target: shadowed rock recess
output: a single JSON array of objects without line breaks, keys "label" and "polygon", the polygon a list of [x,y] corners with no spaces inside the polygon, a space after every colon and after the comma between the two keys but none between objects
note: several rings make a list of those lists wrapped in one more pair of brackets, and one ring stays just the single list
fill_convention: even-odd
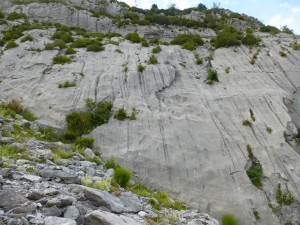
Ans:
[{"label": "shadowed rock recess", "polygon": [[[0,100],[21,99],[23,104],[35,113],[38,117],[59,129],[64,130],[66,116],[69,112],[86,110],[85,99],[90,98],[97,102],[111,100],[114,112],[123,107],[129,115],[135,111],[136,119],[118,120],[112,117],[108,122],[94,129],[90,134],[95,140],[95,148],[105,160],[114,157],[117,162],[133,171],[137,180],[152,188],[166,191],[172,196],[185,201],[187,205],[220,220],[225,213],[232,213],[242,225],[278,225],[287,223],[300,224],[300,153],[297,136],[300,125],[300,53],[300,36],[281,32],[274,34],[259,32],[261,22],[242,14],[244,19],[231,17],[232,11],[217,8],[212,10],[194,11],[178,16],[193,21],[205,21],[204,16],[209,12],[217,18],[227,14],[226,23],[246,34],[246,28],[252,29],[255,36],[260,38],[259,44],[251,47],[243,44],[224,48],[214,48],[212,41],[220,31],[206,24],[199,28],[174,25],[140,24],[124,18],[130,12],[137,15],[142,20],[147,16],[116,1],[81,0],[41,1],[17,1],[1,0],[0,7],[6,16],[13,11],[27,15],[29,20],[52,21],[83,28],[90,32],[119,33],[118,37],[101,37],[105,50],[97,52],[88,51],[84,48],[75,48],[76,52],[71,58],[72,62],[61,65],[53,63],[53,56],[64,55],[65,49],[43,50],[46,44],[54,42],[51,38],[56,30],[55,26],[24,31],[24,36],[31,34],[33,41],[21,42],[22,36],[14,41],[19,45],[14,48],[0,47]],[[157,38],[168,43],[181,33],[197,34],[203,38],[204,44],[191,51],[176,45],[160,44],[161,51],[155,54],[151,51],[157,45],[143,46],[125,39],[126,34],[136,32],[147,40]],[[101,211],[92,211],[86,216],[89,225],[102,218],[110,218],[112,224],[141,224],[128,217]],[[255,186],[249,171],[256,165],[261,165],[263,171],[262,180]],[[0,25],[0,31],[4,31],[10,27],[24,23],[23,18]],[[210,69],[217,70],[218,82],[208,83],[207,74]],[[292,203],[279,200],[279,184],[284,196],[292,196]],[[73,81],[77,85],[67,88],[57,88],[66,81]],[[150,55],[155,55],[158,63],[148,63]],[[145,66],[144,70],[136,69],[139,64]],[[73,31],[75,39],[83,37]],[[118,212],[120,205],[115,204],[116,210],[111,212]],[[202,63],[196,63],[197,59],[202,59]],[[47,224],[53,224],[50,217]],[[73,190],[81,190],[75,185]]]}]

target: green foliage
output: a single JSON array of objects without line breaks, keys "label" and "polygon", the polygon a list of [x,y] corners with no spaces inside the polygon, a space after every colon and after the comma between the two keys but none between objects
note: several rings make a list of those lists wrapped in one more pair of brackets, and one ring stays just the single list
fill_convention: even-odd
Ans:
[{"label": "green foliage", "polygon": [[76,139],[75,144],[79,146],[79,147],[86,148],[93,148],[94,142],[95,140],[91,137],[80,137]]},{"label": "green foliage", "polygon": [[8,13],[7,20],[14,21],[12,20],[22,19],[26,19],[27,17],[26,15],[22,13],[13,12],[9,14]]},{"label": "green foliage", "polygon": [[273,133],[272,132],[272,128],[271,127],[267,127],[266,129],[269,134]]},{"label": "green foliage", "polygon": [[286,57],[288,55],[283,51],[279,51],[280,56],[282,57]]},{"label": "green foliage", "polygon": [[259,220],[260,218],[259,212],[257,210],[253,209],[253,213],[255,217],[256,220]]},{"label": "green foliage", "polygon": [[102,164],[102,160],[98,157],[96,156],[92,158],[87,158],[88,161],[96,163],[97,165],[101,165]]},{"label": "green foliage", "polygon": [[290,221],[287,221],[287,223],[286,221],[284,225],[293,225],[295,224]]},{"label": "green foliage", "polygon": [[156,54],[154,53],[158,53],[163,50],[161,48],[159,45],[157,46],[152,49],[152,53]]},{"label": "green foliage", "polygon": [[233,214],[225,214],[222,218],[221,225],[238,225],[238,224],[237,220]]},{"label": "green foliage", "polygon": [[103,51],[105,49],[103,45],[99,42],[92,44],[87,46],[87,51],[98,52]]},{"label": "green foliage", "polygon": [[6,42],[5,40],[1,39],[0,40],[0,46],[4,46]]},{"label": "green foliage", "polygon": [[76,39],[73,44],[72,43],[70,47],[77,48],[84,48],[90,45],[93,45],[99,43],[97,42],[99,41],[88,38],[79,38],[81,39]]},{"label": "green foliage", "polygon": [[99,102],[97,106],[93,111],[94,112],[73,112],[67,115],[66,119],[67,125],[67,130],[65,134],[66,139],[73,140],[82,135],[91,132],[94,128],[103,124],[107,122],[111,116],[111,112],[112,104],[111,102]]},{"label": "green foliage", "polygon": [[150,64],[157,64],[158,62],[158,61],[155,55],[151,55],[148,62]]},{"label": "green foliage", "polygon": [[182,47],[183,48],[189,50],[195,50],[197,46],[205,44],[204,43],[202,39],[199,35],[187,34],[179,34],[174,40],[170,42],[171,44],[176,45],[181,45]]},{"label": "green foliage", "polygon": [[60,137],[56,134],[53,128],[49,126],[48,126],[45,128],[39,127],[38,130],[38,132],[41,134],[36,137],[39,140],[51,142],[60,141]]},{"label": "green foliage", "polygon": [[147,67],[143,66],[140,62],[137,67],[137,71],[141,73],[145,70],[145,68]]},{"label": "green foliage", "polygon": [[73,49],[75,48],[69,47],[68,47],[65,53],[67,55],[69,55],[76,54],[76,50]]},{"label": "green foliage", "polygon": [[237,13],[232,13],[228,16],[231,18],[236,18],[240,20],[244,20],[244,18],[241,14]]},{"label": "green foliage", "polygon": [[248,144],[247,143],[246,149],[247,147],[248,156],[252,161],[254,159],[254,155],[253,155],[251,146]]},{"label": "green foliage", "polygon": [[127,169],[123,167],[117,167],[115,170],[114,174],[114,178],[115,182],[116,182],[122,187],[126,187],[129,182],[131,178],[131,172]]},{"label": "green foliage", "polygon": [[25,37],[21,39],[21,41],[22,43],[27,41],[31,41],[29,42],[33,41],[33,37],[30,35],[26,35]]},{"label": "green foliage", "polygon": [[260,31],[262,32],[274,34],[280,33],[280,30],[276,27],[268,25],[266,26],[264,26],[260,27]]},{"label": "green foliage", "polygon": [[56,55],[53,59],[53,63],[56,64],[63,64],[68,63],[68,64],[72,62],[71,58],[67,57],[68,56],[59,55],[57,57]]},{"label": "green foliage", "polygon": [[284,25],[281,29],[283,33],[292,34],[294,33],[292,29],[288,28],[287,25]]},{"label": "green foliage", "polygon": [[199,59],[199,55],[195,53],[194,55],[196,62],[197,65],[201,65],[203,62],[203,61],[200,57]]},{"label": "green foliage", "polygon": [[258,45],[260,41],[260,39],[255,37],[252,32],[247,32],[246,36],[241,39],[243,40],[241,40],[244,45],[253,46]]},{"label": "green foliage", "polygon": [[86,99],[85,100],[85,104],[89,111],[93,111],[96,107],[96,103],[93,99],[89,98],[88,98]]},{"label": "green foliage", "polygon": [[105,165],[106,169],[110,169],[111,168],[115,169],[117,165],[114,159],[115,158],[111,158],[107,160],[106,159]]},{"label": "green foliage", "polygon": [[23,107],[21,103],[21,101],[13,99],[9,102],[5,104],[6,103],[1,103],[0,106],[0,115],[2,115],[4,117],[10,116],[14,118],[17,115],[15,114],[20,114],[25,119],[29,121],[33,121],[37,119],[37,117],[28,109]]},{"label": "green foliage", "polygon": [[0,10],[0,19],[5,18],[5,17],[4,13]]},{"label": "green foliage", "polygon": [[76,83],[73,81],[66,81],[63,83],[58,85],[59,88],[65,88],[72,87],[76,86]]},{"label": "green foliage", "polygon": [[52,39],[55,40],[61,40],[65,42],[66,43],[70,43],[74,41],[74,40],[70,32],[62,31],[57,31],[53,34]]},{"label": "green foliage", "polygon": [[227,47],[235,46],[239,46],[240,45],[239,34],[236,32],[227,31],[223,31],[223,32],[218,33],[217,37],[213,40],[213,42],[216,48]]},{"label": "green foliage", "polygon": [[139,37],[139,34],[136,32],[132,33],[127,34],[125,38],[128,40],[129,40],[134,43],[139,43],[144,40],[142,39],[144,38]]},{"label": "green foliage", "polygon": [[8,41],[8,42],[5,48],[7,50],[8,49],[15,48],[19,46],[17,43],[12,40]]},{"label": "green foliage", "polygon": [[52,50],[56,47],[59,47],[61,49],[65,49],[67,47],[66,43],[62,40],[60,39],[55,40],[53,43],[49,43],[45,45],[45,50]]},{"label": "green foliage", "polygon": [[117,120],[123,121],[128,118],[127,112],[123,109],[125,108],[122,108],[118,109],[118,110],[115,114],[114,118],[119,119]]},{"label": "green foliage", "polygon": [[143,40],[141,41],[142,47],[149,47],[149,44],[147,40]]},{"label": "green foliage", "polygon": [[243,120],[242,124],[245,126],[250,126],[251,127],[252,126],[252,122],[248,119],[244,119],[246,120]]},{"label": "green foliage", "polygon": [[81,179],[81,184],[88,187],[104,191],[109,191],[111,186],[111,178],[107,178],[102,180],[98,180],[94,182],[92,181],[90,177],[86,176]]},{"label": "green foliage", "polygon": [[20,149],[13,147],[12,147],[9,145],[5,145],[1,144],[0,147],[0,160],[3,157],[12,158],[16,157],[17,154],[22,153],[26,150],[24,149]]},{"label": "green foliage", "polygon": [[246,171],[248,176],[253,184],[254,185],[259,188],[263,187],[261,182],[263,177],[263,170],[261,165],[258,161],[257,163],[253,162],[252,161],[252,166]]},{"label": "green foliage", "polygon": [[212,85],[214,82],[218,82],[219,81],[218,79],[218,75],[216,70],[210,69],[208,71],[207,80],[209,83],[210,81]]},{"label": "green foliage", "polygon": [[226,67],[225,70],[226,73],[228,74],[230,71],[230,67]]},{"label": "green foliage", "polygon": [[281,205],[283,204],[288,205],[292,204],[295,200],[294,196],[293,195],[290,190],[286,186],[286,190],[284,193],[281,189],[281,184],[279,183],[277,187],[276,195],[276,199],[278,204]]},{"label": "green foliage", "polygon": [[300,50],[300,43],[299,45],[297,41],[296,41],[294,42],[293,42],[292,46],[293,50]]}]

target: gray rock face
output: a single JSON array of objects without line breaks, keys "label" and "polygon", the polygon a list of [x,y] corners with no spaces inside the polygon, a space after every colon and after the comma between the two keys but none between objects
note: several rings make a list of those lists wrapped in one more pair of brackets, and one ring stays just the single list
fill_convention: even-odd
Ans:
[{"label": "gray rock face", "polygon": [[[282,34],[275,36],[261,35],[262,42],[267,47],[261,47],[257,59],[253,65],[249,63],[256,49],[250,50],[244,46],[226,49],[222,48],[215,50],[211,64],[217,70],[220,82],[210,86],[205,83],[208,64],[196,65],[193,53],[176,46],[162,46],[162,52],[156,55],[160,64],[148,65],[143,73],[138,73],[136,69],[137,63],[147,61],[152,50],[124,41],[119,46],[105,45],[106,50],[99,53],[88,53],[79,48],[72,64],[63,65],[52,65],[52,57],[58,54],[58,50],[33,53],[25,49],[31,47],[28,43],[21,44],[18,48],[4,51],[0,61],[0,77],[2,81],[0,88],[1,97],[5,99],[22,97],[26,106],[30,107],[38,115],[63,127],[67,112],[84,109],[84,99],[91,98],[96,101],[113,100],[115,111],[123,106],[129,113],[134,106],[137,111],[137,121],[120,121],[112,119],[106,124],[95,129],[92,134],[96,141],[96,147],[106,159],[114,156],[117,161],[132,169],[143,182],[155,188],[163,189],[184,200],[189,204],[219,218],[227,211],[236,214],[243,225],[254,225],[253,207],[264,216],[256,223],[279,225],[281,222],[268,206],[268,201],[277,201],[274,197],[278,183],[287,184],[295,197],[300,200],[300,156],[285,140],[283,133],[287,130],[292,139],[296,136],[295,127],[286,129],[286,124],[291,121],[290,110],[282,100],[289,99],[295,110],[294,118],[299,120],[300,52],[291,49],[290,45],[294,40],[292,36]],[[91,30],[112,31],[114,26],[109,27],[111,20],[98,20],[85,11],[75,11],[71,6],[34,4],[18,6],[21,11],[40,19],[54,19],[70,25],[82,26]],[[246,144],[251,144],[255,156],[261,163],[264,171],[263,190],[254,187],[245,170],[248,159]],[[38,36],[41,31],[31,31],[36,38],[35,46],[42,46],[49,41],[50,31],[44,31],[44,38]],[[101,205],[109,195],[83,190],[90,200],[97,198],[96,203]],[[77,81],[77,87],[68,89],[58,89],[57,84],[69,79]],[[250,108],[254,113],[256,119],[249,128],[241,124],[244,119],[250,119]],[[207,48],[200,47],[195,52],[203,59],[210,54]],[[161,28],[145,27],[142,33],[159,33]],[[111,205],[107,205],[117,211],[123,210],[124,205],[119,206],[119,200]],[[53,170],[45,170],[41,177],[56,177]],[[286,57],[281,57],[278,52],[282,50],[280,44],[289,51]],[[73,183],[73,175],[59,177]],[[125,32],[132,32],[135,27],[127,27]],[[128,72],[123,72],[123,65],[128,65]],[[266,130],[267,126],[273,128],[270,135]],[[207,37],[211,37],[214,31],[207,31]],[[230,67],[230,74],[225,73],[225,67]],[[292,214],[297,219],[296,206]],[[78,73],[82,71],[86,74],[83,78]],[[176,33],[168,33],[168,37],[173,37]],[[118,48],[123,54],[117,53]]]},{"label": "gray rock face", "polygon": [[142,225],[143,223],[136,221],[128,217],[121,215],[119,216],[115,214],[113,214],[109,212],[105,212],[97,210],[96,210],[86,216],[85,223],[87,225],[118,225]]},{"label": "gray rock face", "polygon": [[13,190],[8,190],[0,192],[0,208],[2,208],[6,210],[14,208],[21,205],[22,204],[26,202],[27,202],[27,198],[26,200],[24,197],[17,193]]},{"label": "gray rock face", "polygon": [[117,197],[105,191],[96,190],[88,187],[82,186],[77,185],[72,188],[72,192],[79,193],[83,193],[85,198],[89,200],[99,207],[105,207],[115,213],[134,212],[138,213],[136,212],[142,211],[143,207],[139,199],[135,196],[129,193],[124,193],[119,197]]}]

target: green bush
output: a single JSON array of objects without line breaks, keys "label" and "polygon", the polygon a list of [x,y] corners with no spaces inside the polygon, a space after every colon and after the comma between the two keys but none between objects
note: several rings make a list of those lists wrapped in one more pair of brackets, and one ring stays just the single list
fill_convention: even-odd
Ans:
[{"label": "green bush", "polygon": [[55,39],[53,40],[58,39],[62,40],[66,43],[70,43],[75,41],[74,40],[72,36],[69,32],[62,31],[58,31],[54,33],[52,37],[52,39]]},{"label": "green bush", "polygon": [[131,172],[127,169],[123,167],[117,167],[114,172],[114,178],[115,182],[119,184],[122,187],[126,187],[129,182],[131,178]]},{"label": "green bush", "polygon": [[288,55],[283,51],[279,51],[280,56],[282,57],[286,57]]},{"label": "green bush", "polygon": [[151,55],[148,62],[150,64],[157,64],[158,62],[158,61],[155,55]]},{"label": "green bush", "polygon": [[70,58],[66,56],[55,56],[53,59],[53,63],[56,64],[61,64],[70,63],[72,62],[71,58]]},{"label": "green bush", "polygon": [[15,48],[19,46],[17,43],[12,40],[10,40],[7,44],[5,48],[6,49],[8,49]]},{"label": "green bush", "polygon": [[2,39],[0,39],[0,46],[4,46],[6,43],[6,41]]},{"label": "green bush", "polygon": [[76,54],[76,50],[73,49],[75,48],[69,47],[68,47],[65,53],[67,55],[69,55]]},{"label": "green bush", "polygon": [[274,34],[280,33],[280,30],[276,27],[268,25],[266,26],[264,26],[260,27],[260,31],[263,32]]},{"label": "green bush", "polygon": [[134,43],[139,43],[144,40],[142,39],[144,38],[139,37],[139,34],[136,32],[132,33],[127,34],[125,38],[128,40],[129,40]]},{"label": "green bush", "polygon": [[147,67],[143,66],[140,62],[137,67],[137,71],[141,73],[145,70],[145,68]]},{"label": "green bush", "polygon": [[218,79],[218,75],[216,70],[210,69],[209,68],[208,73],[207,80],[215,82],[216,82],[220,81]]},{"label": "green bush", "polygon": [[233,214],[225,214],[222,218],[222,220],[221,225],[238,225],[238,224],[237,220]]},{"label": "green bush", "polygon": [[245,45],[251,46],[258,45],[260,41],[260,39],[255,37],[253,34],[254,33],[247,32],[246,36],[242,38],[242,43]]},{"label": "green bush", "polygon": [[105,163],[106,169],[107,169],[114,168],[112,169],[116,168],[117,165],[114,159],[115,158],[110,158],[112,159],[108,159]]},{"label": "green bush", "polygon": [[217,37],[213,40],[215,47],[218,48],[224,47],[239,46],[240,44],[240,42],[236,33],[229,32],[225,31],[226,32],[222,32],[218,33]]},{"label": "green bush", "polygon": [[52,50],[56,47],[59,47],[61,49],[65,49],[67,46],[65,42],[62,40],[59,39],[55,40],[53,43],[49,43],[45,45],[45,50]]},{"label": "green bush", "polygon": [[59,88],[67,88],[76,86],[76,83],[73,81],[66,81],[63,83],[58,85]]},{"label": "green bush", "polygon": [[71,113],[66,116],[67,130],[65,134],[65,138],[71,140],[75,140],[77,136],[78,137],[84,134],[90,133],[94,128],[103,124],[107,122],[111,116],[111,112],[112,104],[111,102],[99,102],[96,108],[93,112],[75,112]]},{"label": "green bush", "polygon": [[118,110],[115,114],[114,118],[119,119],[117,120],[123,121],[128,118],[127,112],[123,109],[125,108],[122,108],[118,109]]},{"label": "green bush", "polygon": [[97,41],[92,39],[86,38],[82,38],[80,39],[76,39],[72,45],[69,47],[78,48],[84,48],[90,45],[97,44]]},{"label": "green bush", "polygon": [[170,42],[171,44],[176,45],[180,45],[185,49],[192,50],[196,49],[197,46],[202,45],[205,43],[199,35],[189,34],[179,34],[175,39]]},{"label": "green bush", "polygon": [[244,119],[246,120],[243,120],[242,124],[245,126],[252,126],[252,122],[248,119]]},{"label": "green bush", "polygon": [[30,35],[26,35],[25,37],[21,39],[21,41],[22,43],[27,41],[31,41],[29,42],[33,41],[33,37]]},{"label": "green bush", "polygon": [[152,49],[152,53],[158,53],[163,50],[161,48],[159,45],[157,46]]},{"label": "green bush", "polygon": [[197,47],[197,45],[193,42],[187,41],[189,42],[184,43],[182,46],[183,49],[186,49],[191,51],[196,49]]},{"label": "green bush", "polygon": [[0,19],[4,18],[5,17],[4,13],[0,10]]},{"label": "green bush", "polygon": [[98,43],[95,43],[87,46],[87,51],[97,52],[102,51],[105,49],[103,45],[102,47],[102,44]]},{"label": "green bush", "polygon": [[93,111],[96,107],[96,103],[92,98],[89,98],[85,99],[85,104],[89,111]]},{"label": "green bush", "polygon": [[296,41],[294,42],[293,42],[292,46],[293,50],[300,50],[300,43],[299,45],[297,41]]},{"label": "green bush", "polygon": [[142,47],[149,47],[149,44],[147,40],[142,40],[141,45],[142,43]]},{"label": "green bush", "polygon": [[22,13],[13,12],[11,13],[7,16],[7,20],[13,21],[14,20],[21,19],[25,19],[28,17],[26,15]]},{"label": "green bush", "polygon": [[94,142],[95,140],[91,137],[80,137],[76,139],[75,144],[76,144],[81,147],[86,148],[93,148]]},{"label": "green bush", "polygon": [[263,171],[262,167],[260,163],[256,163],[252,162],[253,163],[251,167],[252,168],[250,168],[246,171],[248,176],[253,184],[254,185],[259,188],[263,187],[261,182],[263,177]]}]

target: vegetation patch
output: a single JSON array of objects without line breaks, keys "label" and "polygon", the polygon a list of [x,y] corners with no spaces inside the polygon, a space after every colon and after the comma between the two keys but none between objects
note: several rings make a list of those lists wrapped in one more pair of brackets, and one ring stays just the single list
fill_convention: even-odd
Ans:
[{"label": "vegetation patch", "polygon": [[114,177],[114,181],[117,183],[122,187],[126,187],[130,180],[132,175],[130,171],[127,169],[123,167],[118,166],[120,167],[115,168]]},{"label": "vegetation patch", "polygon": [[66,50],[65,54],[67,55],[71,55],[76,54],[76,50],[73,49],[75,48],[70,47],[69,46]]},{"label": "vegetation patch", "polygon": [[37,118],[28,108],[24,108],[21,103],[21,101],[14,99],[7,103],[1,103],[0,106],[0,115],[6,118],[9,116],[15,118],[16,114],[23,116],[23,118],[29,121],[33,121],[37,119]]},{"label": "vegetation patch", "polygon": [[178,45],[182,46],[183,49],[191,50],[195,50],[197,46],[205,44],[204,43],[202,39],[199,35],[189,34],[179,34],[174,40],[170,42],[170,43],[174,45]]},{"label": "vegetation patch", "polygon": [[139,43],[143,41],[144,41],[144,39],[140,37],[138,33],[136,32],[132,33],[130,33],[125,36],[126,39],[129,40],[134,43]]},{"label": "vegetation patch", "polygon": [[58,85],[59,88],[65,88],[72,87],[76,86],[76,83],[73,81],[66,81],[63,83]]},{"label": "vegetation patch", "polygon": [[68,64],[72,62],[71,58],[68,57],[68,56],[58,55],[60,56],[55,56],[53,59],[53,63],[56,64],[63,64],[68,63]]},{"label": "vegetation patch", "polygon": [[111,178],[108,178],[110,177],[101,180],[93,181],[92,181],[90,177],[86,176],[81,179],[81,184],[88,187],[104,191],[109,191],[111,187]]},{"label": "vegetation patch", "polygon": [[246,120],[243,120],[242,124],[244,125],[242,126],[247,126],[251,127],[252,126],[252,122],[248,119],[244,119]]},{"label": "vegetation patch", "polygon": [[19,46],[15,41],[11,40],[6,44],[5,50],[6,49],[7,50],[8,49],[15,48]]},{"label": "vegetation patch", "polygon": [[151,55],[148,61],[149,64],[157,64],[158,62],[158,61],[155,55]]},{"label": "vegetation patch", "polygon": [[90,133],[94,128],[103,124],[107,122],[111,116],[111,112],[112,104],[111,102],[99,102],[97,106],[92,111],[88,112],[73,112],[69,114],[66,116],[67,130],[65,136],[66,138],[70,140],[74,140],[78,137],[84,134]]},{"label": "vegetation patch", "polygon": [[216,82],[220,81],[218,79],[218,75],[216,70],[210,69],[208,71],[207,80],[206,82],[211,85],[215,82]]},{"label": "vegetation patch", "polygon": [[159,45],[157,46],[152,49],[152,53],[156,54],[157,53],[161,52],[162,50],[160,46]]},{"label": "vegetation patch", "polygon": [[263,187],[261,182],[263,177],[263,172],[262,165],[258,162],[251,162],[253,163],[251,167],[246,171],[248,176],[253,184],[254,185],[259,188]]},{"label": "vegetation patch", "polygon": [[13,21],[14,20],[23,19],[27,19],[27,16],[26,15],[22,13],[13,12],[9,14],[8,13],[7,20]]},{"label": "vegetation patch", "polygon": [[221,225],[238,225],[238,224],[237,220],[233,214],[225,214],[222,218]]},{"label": "vegetation patch", "polygon": [[137,65],[137,71],[141,73],[145,70],[146,67],[144,66],[140,63]]},{"label": "vegetation patch", "polygon": [[27,35],[21,39],[21,43],[28,41],[31,42],[33,41],[33,37],[31,35]]}]

